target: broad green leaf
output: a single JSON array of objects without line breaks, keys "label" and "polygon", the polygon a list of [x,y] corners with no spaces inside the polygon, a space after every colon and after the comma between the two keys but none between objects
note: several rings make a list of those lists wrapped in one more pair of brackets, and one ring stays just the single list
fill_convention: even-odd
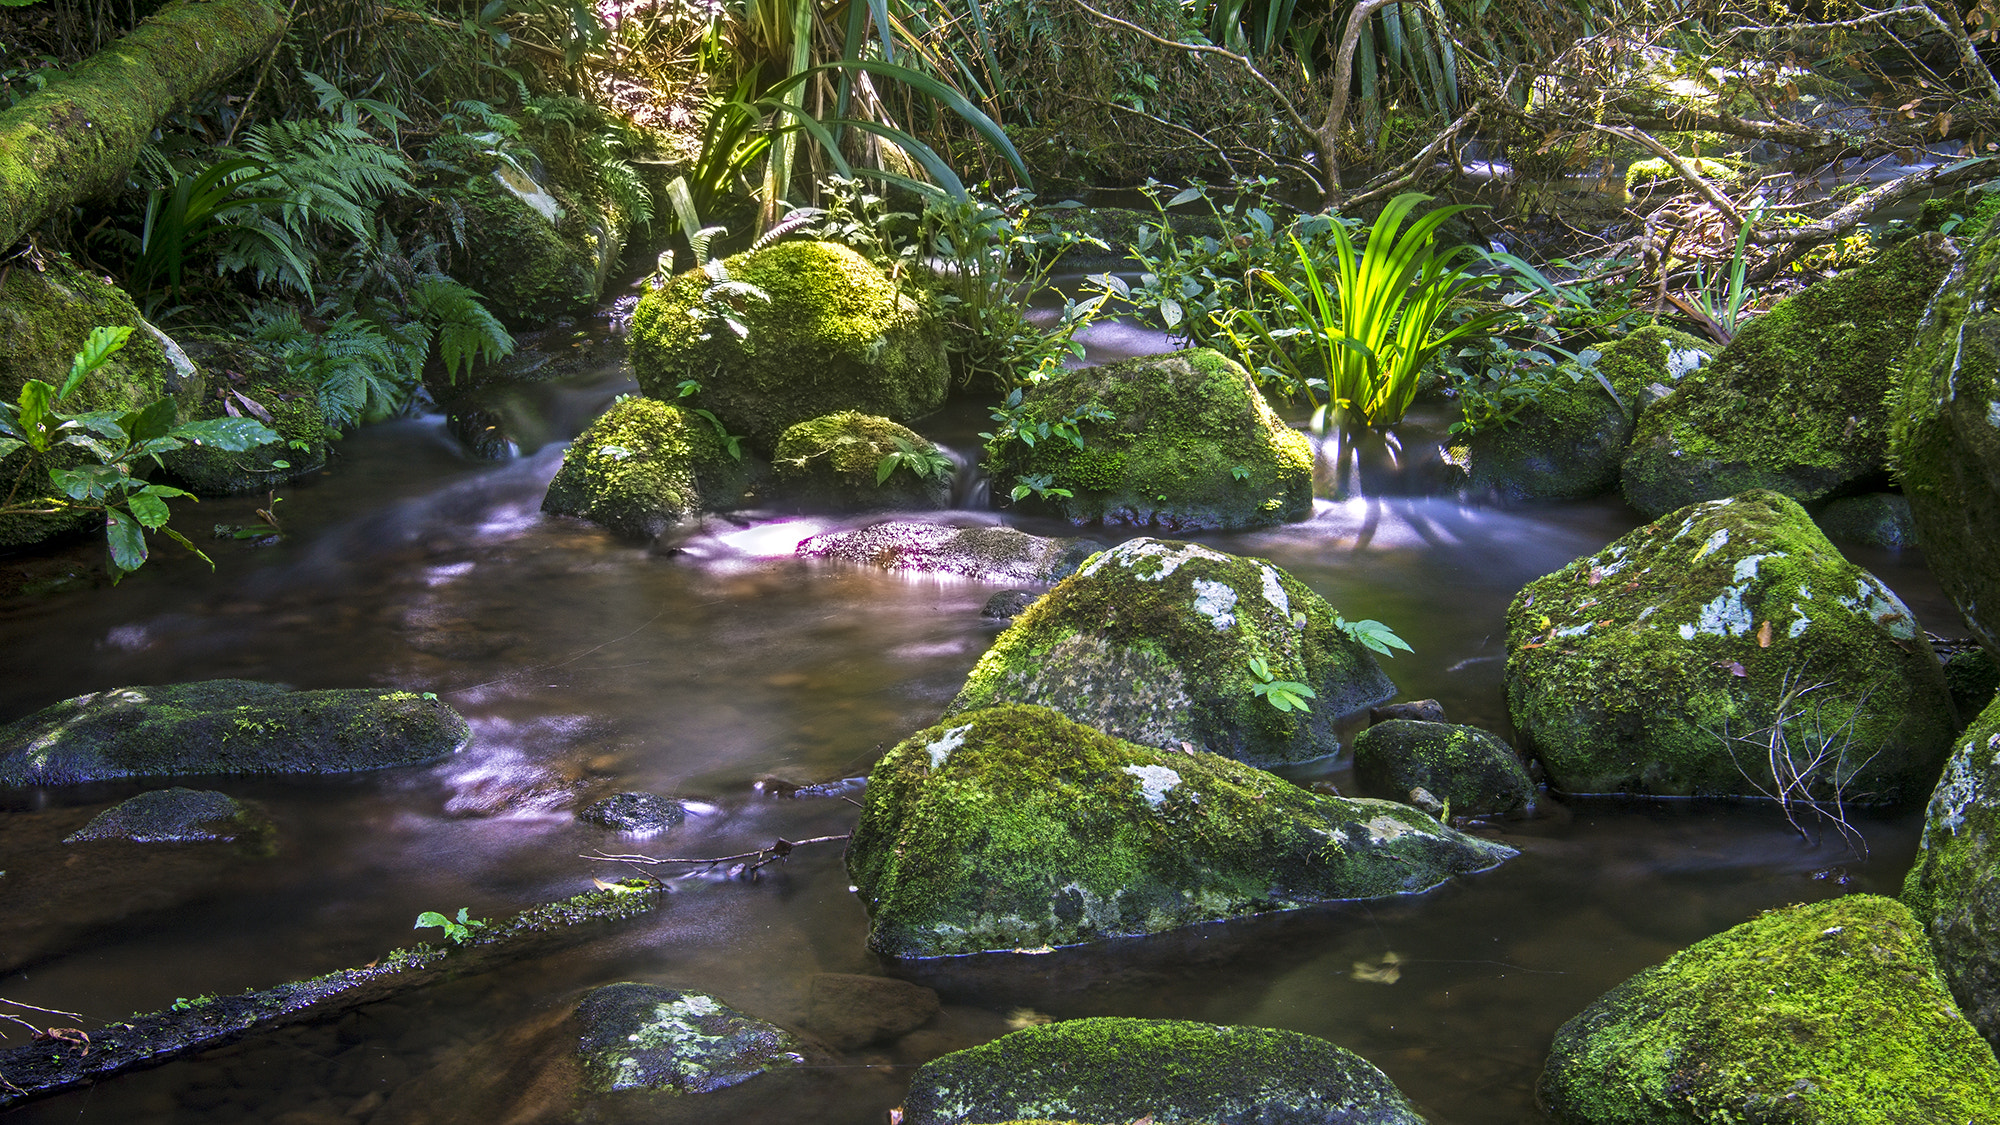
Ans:
[{"label": "broad green leaf", "polygon": [[147,560],[147,544],[138,522],[128,513],[116,508],[107,509],[106,536],[114,564],[120,572],[137,570]]},{"label": "broad green leaf", "polygon": [[56,397],[58,401],[67,398],[88,375],[106,362],[114,354],[123,348],[134,329],[129,326],[100,326],[92,329],[83,347],[76,355],[69,373]]},{"label": "broad green leaf", "polygon": [[178,414],[175,402],[170,398],[162,398],[123,416],[120,420],[120,426],[134,442],[141,442],[165,436],[173,429],[178,420]]},{"label": "broad green leaf", "polygon": [[28,447],[25,441],[11,437],[0,437],[0,460],[3,460],[18,450]]},{"label": "broad green leaf", "polygon": [[56,390],[49,384],[39,379],[29,379],[24,384],[19,395],[16,416],[23,436],[29,444],[39,451],[44,451],[50,446],[51,414]]},{"label": "broad green leaf", "polygon": [[59,444],[74,446],[85,450],[102,462],[108,464],[118,460],[118,454],[93,435],[85,433],[72,433],[62,439]]},{"label": "broad green leaf", "polygon": [[185,423],[174,430],[171,436],[196,444],[207,446],[229,452],[241,452],[264,444],[282,441],[282,435],[254,419],[225,417]]},{"label": "broad green leaf", "polygon": [[127,505],[132,515],[147,529],[158,529],[166,523],[170,515],[168,507],[160,498],[142,491],[127,496]]},{"label": "broad green leaf", "polygon": [[88,465],[73,469],[51,470],[51,480],[55,487],[65,495],[75,500],[100,500],[112,489],[127,479],[116,467],[108,465]]},{"label": "broad green leaf", "polygon": [[893,452],[882,457],[877,466],[876,481],[877,486],[882,485],[892,475],[900,461],[901,454]]}]

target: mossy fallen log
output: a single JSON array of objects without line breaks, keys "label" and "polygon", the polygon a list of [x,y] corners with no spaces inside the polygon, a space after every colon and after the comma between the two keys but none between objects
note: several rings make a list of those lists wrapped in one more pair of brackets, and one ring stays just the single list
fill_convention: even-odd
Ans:
[{"label": "mossy fallen log", "polygon": [[286,24],[286,7],[277,0],[173,0],[130,33],[79,64],[69,76],[30,96],[0,116],[0,250],[12,245],[38,224],[74,204],[116,189],[126,178],[148,136],[167,115],[213,85],[260,58],[278,42]]},{"label": "mossy fallen log", "polygon": [[179,1056],[223,1045],[253,1033],[333,1018],[360,1006],[459,977],[492,970],[521,959],[546,954],[590,937],[599,924],[627,920],[653,911],[665,901],[665,888],[653,880],[635,879],[522,911],[510,918],[470,930],[459,945],[441,947],[424,944],[394,951],[369,965],[227,997],[205,998],[107,1025],[91,1033],[87,1049],[69,1042],[35,1042],[0,1052],[0,1109],[133,1070],[158,1065]]}]

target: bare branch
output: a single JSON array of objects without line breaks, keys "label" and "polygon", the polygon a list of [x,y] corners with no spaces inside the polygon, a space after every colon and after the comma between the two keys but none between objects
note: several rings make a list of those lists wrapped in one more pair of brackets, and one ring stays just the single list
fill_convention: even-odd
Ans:
[{"label": "bare branch", "polygon": [[578,856],[587,860],[649,865],[685,865],[705,871],[735,861],[755,861],[740,864],[730,872],[731,877],[755,879],[757,871],[771,863],[785,860],[796,847],[849,840],[852,834],[839,834],[792,841],[779,838],[769,847],[722,857],[692,858],[657,858],[634,854],[615,854],[600,852]]},{"label": "bare branch", "polygon": [[1487,103],[1483,99],[1476,102],[1448,126],[1436,139],[1398,167],[1376,177],[1358,193],[1346,199],[1343,205],[1352,208],[1400,191],[1414,183],[1418,172],[1432,160],[1439,149],[1450,144],[1462,130],[1478,120]]},{"label": "bare branch", "polygon": [[1681,178],[1713,205],[1726,217],[1734,229],[1741,229],[1744,220],[1733,202],[1719,192],[1710,181],[1700,175],[1695,167],[1649,134],[1634,128],[1602,125],[1593,123],[1592,128],[1646,148],[1667,162]]}]

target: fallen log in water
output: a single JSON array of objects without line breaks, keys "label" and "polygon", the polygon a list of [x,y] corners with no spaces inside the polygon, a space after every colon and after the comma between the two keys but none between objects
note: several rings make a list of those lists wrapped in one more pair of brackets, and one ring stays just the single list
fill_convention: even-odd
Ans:
[{"label": "fallen log in water", "polygon": [[157,1065],[185,1054],[220,1046],[249,1034],[333,1018],[354,1008],[466,975],[489,971],[514,961],[551,952],[589,937],[598,923],[618,922],[651,912],[665,900],[665,887],[653,880],[633,879],[529,910],[466,932],[462,943],[444,947],[423,944],[394,951],[373,964],[232,996],[204,1000],[110,1024],[90,1035],[88,1044],[46,1039],[0,1052],[0,1109],[128,1071]]}]

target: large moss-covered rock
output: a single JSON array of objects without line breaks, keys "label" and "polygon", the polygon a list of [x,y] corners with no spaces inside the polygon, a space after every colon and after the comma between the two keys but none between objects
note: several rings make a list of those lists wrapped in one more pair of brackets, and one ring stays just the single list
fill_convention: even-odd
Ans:
[{"label": "large moss-covered rock", "polygon": [[[1024,495],[1017,503],[1027,510],[1044,511],[1073,521],[1183,530],[1252,528],[1306,518],[1312,503],[1312,449],[1306,438],[1277,419],[1241,365],[1206,348],[1063,372],[1028,390],[1013,422],[986,445],[986,460],[998,495],[1032,479],[1046,491]],[[1082,444],[1063,439],[1061,427],[1073,427]],[[1032,446],[1018,435],[1029,428],[1038,435]],[[1067,489],[1071,496],[1054,495],[1049,489]]]},{"label": "large moss-covered rock", "polygon": [[[1305,585],[1268,561],[1229,555],[1198,545],[1142,537],[1099,554],[1018,617],[976,665],[946,715],[1009,702],[1043,705],[1121,738],[1168,749],[1197,748],[1258,765],[1303,761],[1339,752],[1335,719],[1391,697],[1396,690],[1371,653],[1341,630],[1335,609]],[[1263,682],[1251,667],[1259,659],[1273,681],[1303,684],[1316,692],[1308,710],[1282,710],[1256,690]]]},{"label": "large moss-covered rock", "polygon": [[1944,978],[1962,1010],[1986,1039],[2000,1046],[2000,701],[1993,701],[1959,738],[1930,802],[1916,863],[1907,876],[1902,897],[1927,931]]},{"label": "large moss-covered rock", "polygon": [[[473,176],[453,192],[466,217],[466,260],[455,269],[459,278],[481,294],[486,308],[511,331],[547,328],[557,317],[585,315],[593,306],[604,282],[600,266],[616,236],[599,217],[566,196],[551,194],[512,168],[504,166],[490,175]],[[533,202],[549,201],[539,209]]]},{"label": "large moss-covered rock", "polygon": [[1936,657],[1907,607],[1875,577],[1843,559],[1795,502],[1774,492],[1755,491],[1679,510],[1524,588],[1508,610],[1507,690],[1512,717],[1520,737],[1547,766],[1551,785],[1577,793],[1617,792],[1756,796],[1775,792],[1768,742],[1773,725],[1781,725],[1787,749],[1779,766],[1815,798],[1874,805],[1916,800],[1930,789],[1955,729],[1948,691]]},{"label": "large moss-covered rock", "polygon": [[215,418],[233,413],[262,420],[279,434],[279,440],[236,453],[205,446],[187,446],[164,455],[164,466],[183,486],[199,494],[215,496],[264,491],[325,465],[328,452],[327,430],[316,387],[288,371],[278,360],[244,341],[204,336],[186,340],[187,353],[207,371],[208,392],[184,417]]},{"label": "large moss-covered rock", "polygon": [[0,787],[61,785],[128,777],[163,777],[220,774],[327,774],[423,763],[455,753],[470,740],[470,727],[458,713],[434,697],[411,692],[362,689],[295,691],[275,684],[227,679],[167,685],[119,688],[73,697],[0,728]]},{"label": "large moss-covered rock", "polygon": [[[810,511],[933,510],[950,507],[954,468],[933,443],[906,427],[884,418],[847,411],[799,423],[784,431],[773,454],[773,499]],[[897,458],[886,478],[879,472],[886,458]]]},{"label": "large moss-covered rock", "polygon": [[64,838],[66,844],[113,840],[143,843],[231,842],[243,837],[268,836],[273,829],[269,821],[249,807],[220,792],[177,787],[143,793],[102,812],[81,829]]},{"label": "large moss-covered rock", "polygon": [[1539,1087],[1545,1107],[1560,1125],[1704,1125],[1714,1122],[1772,1125],[1925,1125],[1989,1121],[2000,1103],[2000,1064],[1952,1004],[1915,918],[1893,899],[1858,895],[1774,911],[1698,943],[1613,989],[1559,1029]]},{"label": "large moss-covered rock", "polygon": [[741,1083],[768,1071],[806,1064],[808,1050],[794,1035],[775,1025],[752,1017],[702,993],[635,983],[618,983],[593,989],[577,1007],[577,1019],[583,1031],[578,1044],[588,1087],[596,1091],[653,1090],[678,1094],[704,1094]]},{"label": "large moss-covered rock", "polygon": [[958,527],[903,521],[889,521],[853,531],[828,533],[803,540],[795,551],[801,558],[838,560],[891,570],[947,574],[989,582],[1053,583],[1067,577],[1106,545],[1090,538],[1042,538],[1005,526]]},{"label": "large moss-covered rock", "polygon": [[2000,227],[1971,249],[1927,309],[1899,370],[1890,413],[1893,460],[1929,564],[1987,652],[2000,655],[2000,501],[2000,373]]},{"label": "large moss-covered rock", "polygon": [[694,403],[713,412],[761,452],[770,452],[786,429],[798,423],[848,409],[906,422],[931,412],[945,401],[949,380],[942,330],[929,308],[848,247],[823,242],[783,242],[723,262],[729,280],[758,289],[768,300],[746,295],[722,296],[748,333],[741,336],[705,312],[704,297],[716,282],[706,270],[693,270],[646,294],[635,309],[630,336],[634,373],[646,394],[671,400],[684,380],[693,380],[702,388]]},{"label": "large moss-covered rock", "polygon": [[750,478],[742,462],[731,455],[712,425],[693,412],[649,398],[631,397],[617,403],[574,440],[542,503],[543,511],[586,518],[625,538],[648,541],[705,511],[729,510],[740,506]]},{"label": "large moss-covered rock", "polygon": [[1618,484],[1620,466],[1634,426],[1631,416],[1595,379],[1585,375],[1580,382],[1558,375],[1547,391],[1506,428],[1490,428],[1448,443],[1443,457],[1463,490],[1518,501],[1581,499],[1607,492]]},{"label": "large moss-covered rock", "polygon": [[1930,234],[1911,239],[1873,263],[1790,297],[1748,324],[1715,358],[1642,416],[1623,468],[1625,498],[1650,518],[1691,503],[1758,488],[1773,489],[1806,503],[1855,489],[1885,473],[1890,422],[1884,401],[1892,384],[1895,361],[1916,333],[1917,323],[1955,256],[1947,240]]},{"label": "large moss-covered rock", "polygon": [[1422,788],[1446,802],[1453,813],[1476,816],[1518,813],[1533,808],[1536,788],[1514,750],[1497,736],[1478,728],[1444,723],[1396,719],[1371,725],[1355,738],[1354,769],[1357,781],[1373,795],[1406,802],[1412,789]]},{"label": "large moss-covered rock", "polygon": [[946,1125],[1051,1119],[1095,1125],[1126,1125],[1137,1120],[1214,1125],[1422,1125],[1423,1120],[1385,1075],[1367,1061],[1321,1038],[1292,1031],[1169,1020],[1093,1017],[1032,1027],[931,1061],[918,1069],[902,1109],[905,1125]]},{"label": "large moss-covered rock", "polygon": [[872,771],[846,862],[871,917],[870,946],[892,957],[927,957],[1068,945],[1337,900],[1420,893],[1455,875],[1491,868],[1514,854],[1510,848],[1459,833],[1402,804],[1324,796],[1235,761],[1198,751],[1164,751],[1123,741],[1039,707],[1012,705],[965,713],[912,736],[891,750]]},{"label": "large moss-covered rock", "polygon": [[1603,348],[1595,367],[1611,383],[1620,400],[1634,415],[1642,415],[1653,403],[1673,392],[1687,376],[1712,361],[1719,345],[1674,329],[1652,325],[1638,328]]},{"label": "large moss-covered rock", "polygon": [[[68,414],[103,410],[130,411],[164,397],[175,396],[185,413],[203,389],[199,373],[190,363],[177,366],[159,335],[147,325],[129,296],[99,276],[84,272],[63,257],[46,258],[42,270],[22,259],[0,270],[0,399],[15,403],[26,380],[39,379],[59,388],[93,327],[134,327],[125,347],[85,379],[59,407]],[[72,468],[81,463],[81,455],[64,446],[31,468],[25,449],[0,459],[0,497],[22,484],[12,503],[35,508],[39,499],[54,495],[47,473],[48,468]],[[77,515],[0,515],[0,547],[36,543],[65,532],[103,524],[102,513]]]}]

